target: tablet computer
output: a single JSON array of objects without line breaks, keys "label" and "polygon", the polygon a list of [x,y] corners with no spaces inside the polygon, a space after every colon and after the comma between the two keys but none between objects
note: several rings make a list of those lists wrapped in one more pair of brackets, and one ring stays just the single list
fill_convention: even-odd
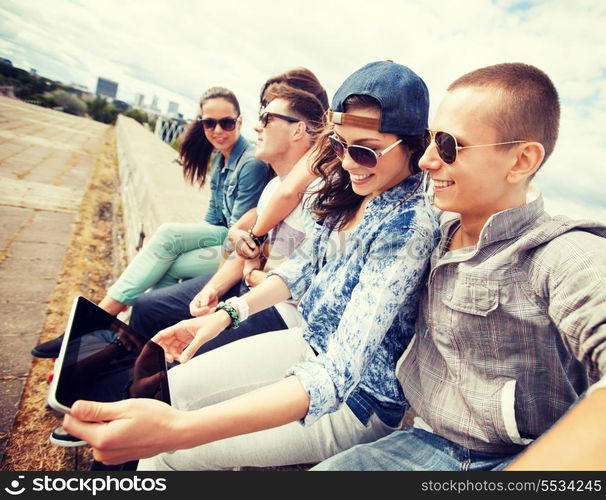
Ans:
[{"label": "tablet computer", "polygon": [[79,399],[107,402],[136,397],[155,398],[170,404],[170,399],[164,350],[161,346],[135,331],[131,327],[85,298],[80,296],[74,299],[59,356],[55,364],[54,376],[49,389],[48,402],[51,407],[63,413],[69,413],[72,405]]}]

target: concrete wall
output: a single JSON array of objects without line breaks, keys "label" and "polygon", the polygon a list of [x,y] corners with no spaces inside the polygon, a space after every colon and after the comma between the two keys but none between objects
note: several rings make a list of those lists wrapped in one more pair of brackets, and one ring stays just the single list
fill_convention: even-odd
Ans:
[{"label": "concrete wall", "polygon": [[201,222],[207,209],[210,195],[209,183],[202,189],[189,185],[183,178],[181,166],[174,161],[177,157],[177,152],[133,119],[119,115],[116,127],[117,147],[121,184],[127,258],[131,261],[140,246],[160,224],[167,222]]}]

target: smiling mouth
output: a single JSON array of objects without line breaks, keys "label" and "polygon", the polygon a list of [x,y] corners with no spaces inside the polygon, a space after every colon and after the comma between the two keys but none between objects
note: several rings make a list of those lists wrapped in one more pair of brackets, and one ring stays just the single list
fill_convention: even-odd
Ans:
[{"label": "smiling mouth", "polygon": [[437,189],[444,189],[449,187],[455,184],[454,181],[437,180],[433,180],[434,187]]},{"label": "smiling mouth", "polygon": [[375,174],[350,174],[350,176],[352,183],[357,184],[361,184],[366,182]]}]

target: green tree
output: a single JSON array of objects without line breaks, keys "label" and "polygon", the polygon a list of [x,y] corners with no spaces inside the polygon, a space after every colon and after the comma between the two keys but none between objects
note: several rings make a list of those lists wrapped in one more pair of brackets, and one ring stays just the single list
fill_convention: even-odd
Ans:
[{"label": "green tree", "polygon": [[118,110],[110,104],[109,104],[105,98],[97,97],[87,103],[88,111],[89,115],[95,120],[105,123],[114,123],[116,119],[118,114]]},{"label": "green tree", "polygon": [[181,137],[182,136],[177,136],[170,144],[170,146],[177,151],[180,151]]},{"label": "green tree", "polygon": [[126,111],[122,112],[122,114],[129,117],[134,119],[140,123],[142,124],[147,123],[148,123],[149,119],[147,113],[141,110],[135,109],[131,109]]},{"label": "green tree", "polygon": [[51,94],[58,106],[59,106],[64,110],[62,111],[79,116],[84,116],[87,111],[87,107],[84,101],[75,95],[60,89],[58,89]]},{"label": "green tree", "polygon": [[39,105],[45,107],[50,108],[54,108],[58,106],[58,104],[55,99],[52,93],[46,93],[39,96],[34,96],[34,97],[39,103]]},{"label": "green tree", "polygon": [[25,70],[14,67],[8,63],[0,62],[0,85],[9,85],[15,87],[15,96],[20,99],[32,101],[41,101],[44,105],[44,93],[56,90],[56,85],[49,79],[39,76],[34,76]]}]

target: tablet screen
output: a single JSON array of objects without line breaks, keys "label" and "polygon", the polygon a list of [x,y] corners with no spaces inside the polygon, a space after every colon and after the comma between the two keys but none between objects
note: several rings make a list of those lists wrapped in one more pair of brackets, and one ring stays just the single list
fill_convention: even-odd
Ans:
[{"label": "tablet screen", "polygon": [[142,397],[160,399],[170,404],[164,352],[161,347],[135,331],[130,327],[83,297],[76,297],[60,355],[56,367],[55,379],[53,380],[54,398],[58,404],[69,409],[78,399],[106,402],[115,401],[132,397]]}]

